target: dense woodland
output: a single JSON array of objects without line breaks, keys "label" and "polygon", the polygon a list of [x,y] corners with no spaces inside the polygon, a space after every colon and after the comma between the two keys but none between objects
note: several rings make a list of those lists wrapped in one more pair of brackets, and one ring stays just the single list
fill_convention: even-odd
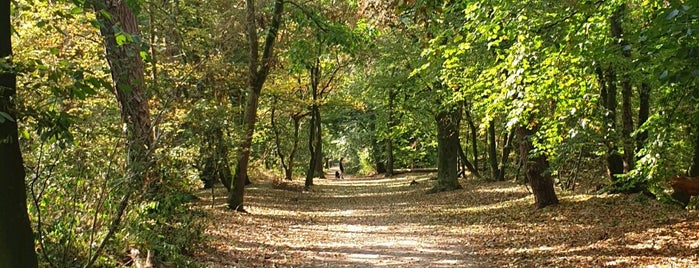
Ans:
[{"label": "dense woodland", "polygon": [[430,186],[420,193],[424,196],[462,189],[464,180],[497,183],[511,181],[531,191],[531,207],[546,209],[567,193],[642,195],[671,208],[695,210],[691,196],[699,193],[699,153],[699,5],[696,1],[584,0],[454,0],[448,1],[308,0],[3,0],[0,9],[0,185],[0,267],[109,267],[123,265],[139,251],[153,253],[152,262],[179,267],[200,266],[191,253],[206,240],[205,227],[211,220],[189,204],[202,197],[199,190],[225,187],[227,213],[247,213],[248,188],[271,178],[275,185],[302,185],[300,192],[312,191],[341,160],[347,175],[394,177],[405,171],[437,169],[431,179],[418,181]]}]

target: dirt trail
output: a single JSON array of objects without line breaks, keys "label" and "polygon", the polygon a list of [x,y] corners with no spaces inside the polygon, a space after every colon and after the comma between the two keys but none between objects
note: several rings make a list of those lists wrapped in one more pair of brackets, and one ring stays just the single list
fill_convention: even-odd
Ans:
[{"label": "dirt trail", "polygon": [[307,192],[301,192],[301,186],[296,184],[251,186],[246,192],[246,208],[250,213],[246,215],[224,210],[224,196],[219,195],[215,207],[211,209],[211,195],[205,197],[204,205],[217,222],[209,231],[213,238],[211,251],[204,257],[209,267],[270,267],[274,266],[291,267],[369,267],[376,266],[399,267],[467,267],[472,264],[467,241],[458,235],[450,233],[444,226],[434,220],[436,211],[426,211],[420,203],[428,184],[425,177],[416,179],[421,183],[411,186],[408,178],[385,179],[348,177],[342,180],[335,180],[333,171],[324,179],[316,179],[313,188]]},{"label": "dirt trail", "polygon": [[[302,181],[275,183],[259,182],[246,189],[245,205],[250,214],[235,213],[225,208],[225,189],[216,189],[213,205],[210,193],[202,192],[199,206],[209,217],[207,246],[195,254],[196,258],[209,267],[599,267],[604,266],[699,267],[699,215],[696,210],[688,211],[639,195],[602,195],[559,193],[561,205],[535,210],[532,196],[525,187],[507,182],[487,182],[472,180],[460,180],[463,190],[425,195],[432,184],[427,174],[413,174],[390,179],[349,177],[343,180],[335,180],[334,171],[325,179],[316,179],[311,191],[302,191]],[[418,185],[410,185],[411,180],[416,180]]]}]

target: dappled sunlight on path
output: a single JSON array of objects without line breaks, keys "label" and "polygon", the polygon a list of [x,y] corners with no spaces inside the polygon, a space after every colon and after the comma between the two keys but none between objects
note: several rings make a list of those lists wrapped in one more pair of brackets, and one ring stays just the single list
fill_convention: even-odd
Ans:
[{"label": "dappled sunlight on path", "polygon": [[[538,266],[576,267],[583,266],[668,264],[674,267],[689,267],[699,264],[697,255],[699,223],[696,212],[689,212],[635,196],[605,195],[561,195],[561,205],[540,210],[533,208],[533,198],[524,187],[506,182],[489,183],[462,179],[463,190],[425,195],[433,182],[429,180],[429,174],[415,174],[392,178],[368,178],[350,177],[338,180],[330,173],[328,178],[315,180],[315,184],[309,191],[303,191],[303,181],[259,183],[247,188],[245,204],[249,214],[233,212],[225,208],[225,189],[216,189],[213,204],[211,193],[202,192],[199,207],[209,215],[209,244],[196,255],[207,267],[482,267],[505,266],[523,267]],[[414,179],[417,185],[409,185]]]},{"label": "dappled sunlight on path", "polygon": [[212,248],[217,250],[208,256],[207,264],[211,267],[248,267],[289,266],[367,267],[376,266],[443,267],[454,266],[467,267],[473,264],[466,241],[462,238],[451,235],[445,227],[427,223],[421,220],[422,214],[408,211],[421,207],[417,198],[427,189],[427,178],[415,178],[422,183],[413,187],[408,184],[413,178],[372,179],[349,178],[339,180],[333,179],[317,179],[316,184],[310,191],[304,192],[279,190],[265,185],[248,187],[246,207],[250,214],[240,214],[225,210],[223,196],[217,197],[221,202],[211,209],[210,200],[202,202],[205,208],[211,212],[216,222],[211,222]]}]

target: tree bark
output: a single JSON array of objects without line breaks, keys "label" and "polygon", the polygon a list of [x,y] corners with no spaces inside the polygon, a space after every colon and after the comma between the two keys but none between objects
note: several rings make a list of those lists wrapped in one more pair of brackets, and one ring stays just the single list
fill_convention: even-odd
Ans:
[{"label": "tree bark", "polygon": [[259,102],[259,98],[263,85],[272,66],[273,51],[278,31],[282,21],[282,15],[284,4],[284,0],[275,0],[272,21],[265,37],[264,46],[261,61],[259,60],[257,27],[256,18],[257,14],[254,0],[246,0],[246,28],[249,48],[248,81],[248,98],[246,104],[244,124],[245,133],[239,149],[237,164],[234,178],[227,202],[230,209],[234,209],[241,212],[245,211],[243,206],[244,196],[244,189],[248,176],[248,167],[254,130],[257,119],[257,110]]},{"label": "tree bark", "polygon": [[[3,214],[0,218],[0,267],[38,267],[38,262],[34,247],[34,238],[27,210],[25,176],[23,160],[19,144],[16,106],[14,102],[16,93],[16,75],[12,70],[0,69],[0,112],[5,113],[0,116],[0,169],[3,173],[0,177],[0,210]],[[10,1],[3,1],[0,5],[0,63],[12,56],[10,9]]]},{"label": "tree bark", "polygon": [[558,204],[558,200],[555,191],[553,182],[549,170],[549,163],[546,155],[540,153],[536,155],[532,155],[530,154],[533,148],[532,137],[538,130],[539,126],[535,126],[531,129],[520,125],[517,129],[520,150],[519,154],[524,167],[526,176],[532,188],[533,193],[535,197],[535,201],[537,208],[543,208],[550,205]]},{"label": "tree bark", "polygon": [[[156,164],[152,152],[154,144],[154,135],[150,119],[150,115],[148,97],[146,93],[145,84],[144,64],[140,56],[140,44],[136,41],[140,34],[136,17],[126,1],[112,0],[101,0],[96,7],[98,18],[101,24],[100,31],[102,35],[112,76],[115,86],[114,91],[121,109],[121,116],[127,127],[127,143],[129,162],[128,168],[129,176],[136,185],[144,185],[148,194],[153,196],[160,187],[160,179],[152,169]],[[128,35],[125,41],[117,41],[117,36]],[[101,10],[105,11],[111,16],[105,16]]]},{"label": "tree bark", "polygon": [[459,125],[461,117],[461,107],[455,107],[450,110],[439,111],[435,117],[437,125],[438,139],[438,171],[437,182],[429,192],[437,192],[454,190],[462,188],[458,181],[458,168],[457,163],[458,149],[460,145],[459,140]]}]

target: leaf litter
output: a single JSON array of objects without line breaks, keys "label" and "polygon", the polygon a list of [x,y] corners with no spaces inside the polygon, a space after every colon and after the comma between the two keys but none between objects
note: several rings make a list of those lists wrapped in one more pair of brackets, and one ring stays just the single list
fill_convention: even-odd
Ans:
[{"label": "leaf litter", "polygon": [[[207,244],[198,250],[195,257],[207,267],[537,267],[605,267],[699,267],[699,217],[695,210],[686,210],[639,195],[558,193],[562,204],[537,210],[533,205],[533,197],[524,186],[508,182],[487,182],[472,180],[460,180],[463,190],[426,194],[432,183],[427,174],[408,174],[392,178],[369,177],[338,180],[331,178],[315,180],[315,185],[308,191],[303,191],[303,180],[259,182],[246,188],[245,204],[248,214],[230,211],[225,207],[226,189],[218,188],[213,192],[201,191],[198,206],[208,217]],[[414,179],[419,184],[409,185]]]}]

